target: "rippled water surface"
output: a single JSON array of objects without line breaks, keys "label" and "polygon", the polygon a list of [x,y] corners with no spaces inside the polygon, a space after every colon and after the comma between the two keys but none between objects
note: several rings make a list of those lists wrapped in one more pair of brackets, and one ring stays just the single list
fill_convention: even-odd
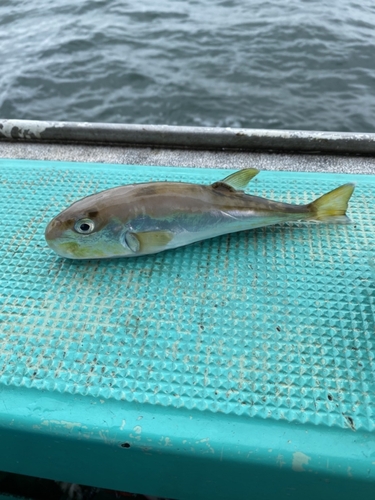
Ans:
[{"label": "rippled water surface", "polygon": [[145,0],[141,2],[113,0],[28,0],[0,0],[0,117],[5,118],[215,126],[353,131],[375,132],[375,0],[290,0],[286,2],[258,0]]}]

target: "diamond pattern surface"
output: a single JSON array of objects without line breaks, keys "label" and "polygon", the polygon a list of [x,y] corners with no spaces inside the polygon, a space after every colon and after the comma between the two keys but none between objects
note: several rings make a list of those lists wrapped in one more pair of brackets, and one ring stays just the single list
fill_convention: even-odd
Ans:
[{"label": "diamond pattern surface", "polygon": [[250,183],[248,192],[285,202],[305,203],[343,183],[354,180],[357,185],[348,213],[355,223],[348,226],[300,223],[281,225],[221,237],[148,257],[102,261],[72,261],[61,259],[48,248],[44,240],[44,229],[50,219],[73,201],[96,191],[122,184],[155,180],[167,180],[211,183],[229,174],[225,171],[1,160],[0,167],[0,384],[56,391],[205,411],[357,429],[374,430],[375,382],[375,262],[374,258],[375,220],[375,176],[263,172]]}]

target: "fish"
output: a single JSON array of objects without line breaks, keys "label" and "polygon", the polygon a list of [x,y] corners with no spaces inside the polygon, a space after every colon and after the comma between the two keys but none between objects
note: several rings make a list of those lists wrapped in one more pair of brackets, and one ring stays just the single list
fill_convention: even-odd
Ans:
[{"label": "fish", "polygon": [[245,168],[229,175],[223,179],[208,185],[180,182],[154,182],[130,184],[111,188],[88,196],[74,203],[51,220],[45,229],[45,239],[50,248],[61,257],[71,259],[96,259],[140,256],[154,254],[222,235],[290,221],[311,221],[339,223],[345,224],[351,222],[346,214],[348,203],[354,189],[354,184],[350,183],[342,185],[308,204],[296,205],[274,201],[245,193],[244,190],[250,181],[260,172],[256,168]]}]

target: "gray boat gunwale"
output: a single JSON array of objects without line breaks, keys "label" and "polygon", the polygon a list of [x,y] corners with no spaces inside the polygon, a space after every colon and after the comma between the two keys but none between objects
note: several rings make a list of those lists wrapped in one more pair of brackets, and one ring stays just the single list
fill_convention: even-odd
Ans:
[{"label": "gray boat gunwale", "polygon": [[65,122],[0,119],[0,141],[13,142],[73,144],[129,146],[135,146],[159,148],[195,149],[225,151],[271,152],[314,154],[327,154],[375,156],[375,133],[328,132],[320,131],[249,129],[156,125],[76,122]]}]

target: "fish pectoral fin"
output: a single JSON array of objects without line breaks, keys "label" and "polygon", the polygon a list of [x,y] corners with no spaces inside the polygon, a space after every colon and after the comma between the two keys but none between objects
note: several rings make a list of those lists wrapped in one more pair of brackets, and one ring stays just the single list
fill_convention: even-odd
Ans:
[{"label": "fish pectoral fin", "polygon": [[222,180],[214,183],[211,187],[218,188],[223,187],[232,188],[232,190],[243,190],[248,184],[252,178],[256,176],[259,172],[259,169],[248,168],[247,169],[243,169],[232,174],[231,174]]},{"label": "fish pectoral fin", "polygon": [[169,231],[164,231],[159,231],[133,232],[131,232],[132,238],[136,238],[138,242],[138,251],[145,253],[152,253],[150,252],[163,249],[173,238],[173,233]]}]

